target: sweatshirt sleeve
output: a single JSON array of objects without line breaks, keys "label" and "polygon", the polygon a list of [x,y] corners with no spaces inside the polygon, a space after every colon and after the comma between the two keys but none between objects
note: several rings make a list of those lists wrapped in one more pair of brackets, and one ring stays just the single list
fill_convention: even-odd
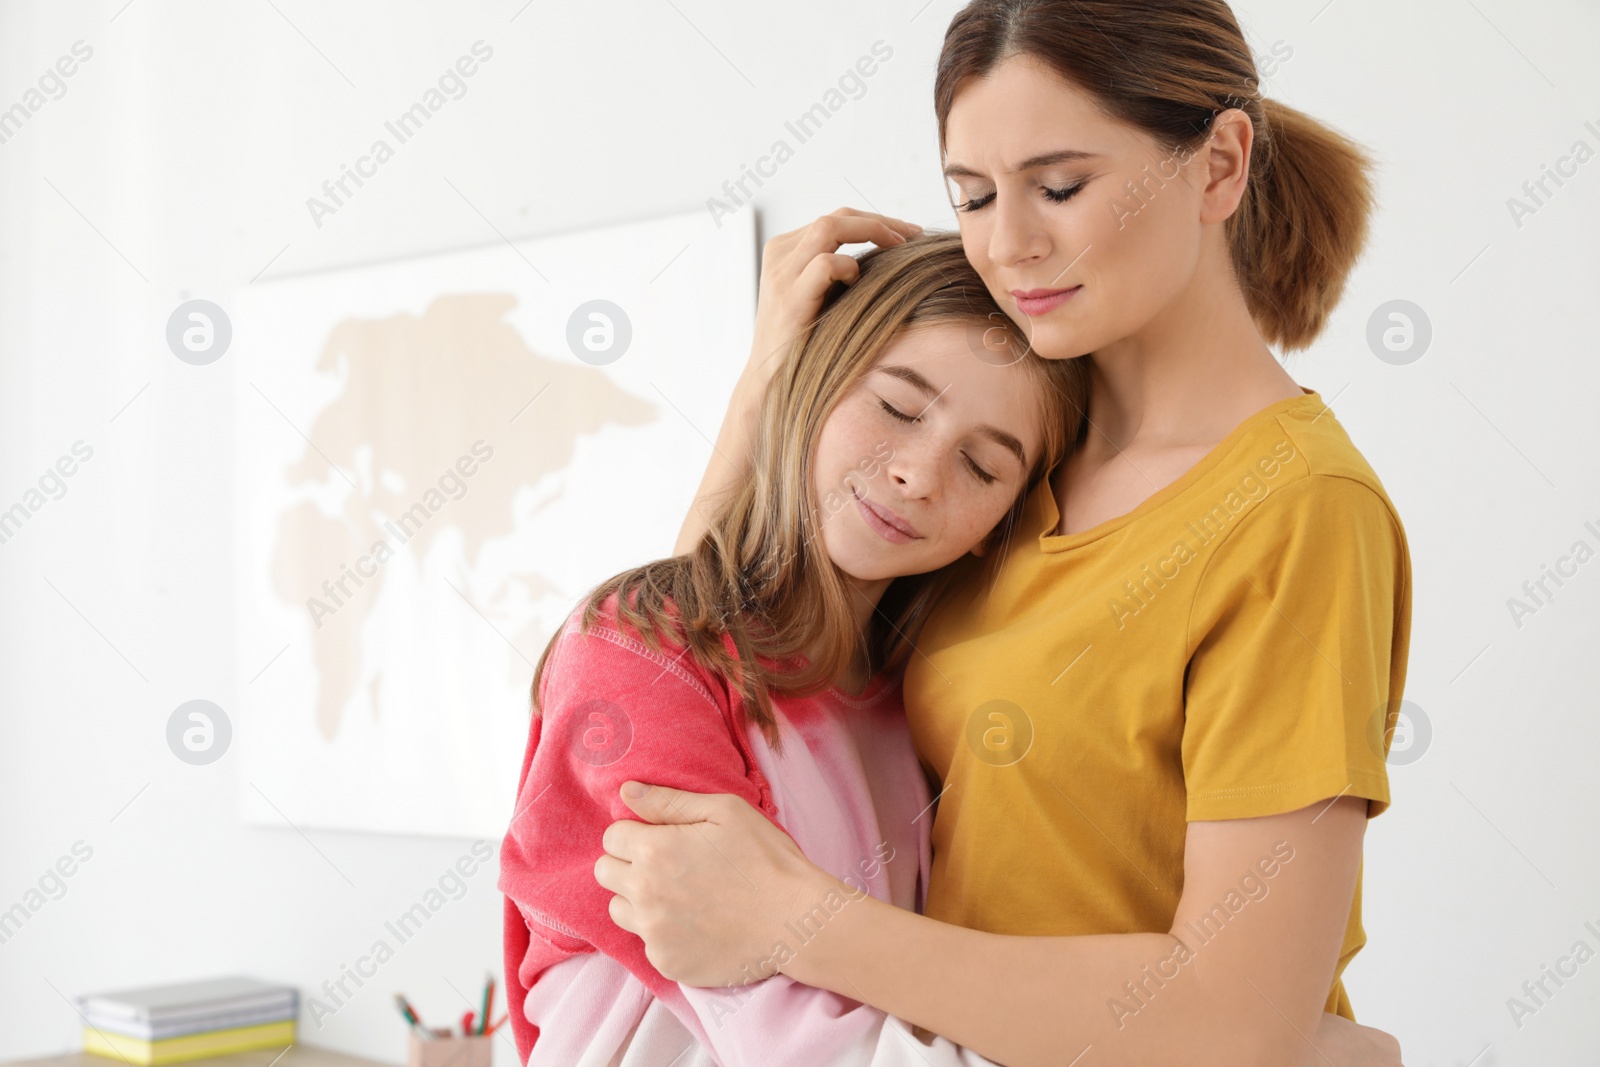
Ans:
[{"label": "sweatshirt sleeve", "polygon": [[528,997],[542,1034],[527,1067],[565,1067],[577,1063],[611,1064],[620,1067],[717,1067],[817,1067],[993,1067],[991,1062],[942,1038],[917,1032],[910,1024],[824,990],[799,985],[781,975],[752,985],[726,990],[684,988],[689,1004],[709,1038],[694,1038],[679,1015],[668,1010],[615,960],[594,954],[565,961],[537,980]]},{"label": "sweatshirt sleeve", "polygon": [[771,817],[775,810],[765,779],[744,749],[740,731],[734,727],[726,695],[670,643],[657,653],[631,632],[622,634],[607,618],[580,633],[575,611],[550,651],[526,751],[515,810],[502,844],[498,887],[504,896],[506,990],[519,1055],[525,1061],[538,1032],[522,1017],[527,988],[545,966],[576,953],[598,951],[618,961],[678,1013],[693,1021],[677,984],[664,978],[648,961],[641,938],[616,926],[609,914],[610,893],[596,882],[592,868],[603,852],[602,834],[610,822],[637,817],[620,801],[619,786],[630,778],[697,792],[735,794]]},{"label": "sweatshirt sleeve", "polygon": [[763,981],[728,989],[682,988],[689,1005],[698,1017],[717,1061],[728,1065],[761,1064],[767,1067],[808,1067],[825,1063],[834,1067],[993,1067],[992,1061],[936,1035],[919,1035],[910,1024],[863,1003],[826,990],[800,984],[780,973]]}]

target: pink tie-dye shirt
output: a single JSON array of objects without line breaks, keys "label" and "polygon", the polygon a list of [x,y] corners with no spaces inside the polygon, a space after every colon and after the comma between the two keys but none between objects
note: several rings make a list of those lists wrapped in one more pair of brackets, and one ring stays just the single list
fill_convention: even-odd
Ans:
[{"label": "pink tie-dye shirt", "polygon": [[[517,806],[503,842],[498,886],[505,898],[505,974],[511,1024],[520,1057],[528,1064],[687,1067],[804,1064],[976,1067],[989,1061],[856,1001],[776,975],[749,985],[715,989],[680,986],[651,967],[640,939],[616,926],[609,916],[610,893],[593,880],[604,828],[614,820],[634,817],[619,799],[620,783],[632,779],[701,792],[740,795],[790,835],[811,860],[856,890],[908,909],[921,909],[930,866],[931,795],[906,731],[898,676],[881,675],[854,697],[836,688],[805,698],[774,698],[783,752],[774,753],[729,686],[668,640],[655,652],[635,633],[616,626],[614,593],[587,634],[577,631],[581,610],[570,615],[549,658],[522,768]],[[795,952],[849,900],[841,895],[787,925],[782,942]]]}]

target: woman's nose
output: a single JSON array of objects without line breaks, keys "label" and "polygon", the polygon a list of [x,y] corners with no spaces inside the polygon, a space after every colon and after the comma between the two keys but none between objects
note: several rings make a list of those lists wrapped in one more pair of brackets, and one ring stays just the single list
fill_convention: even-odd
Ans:
[{"label": "woman's nose", "polygon": [[997,196],[992,207],[992,229],[989,236],[988,251],[991,260],[999,266],[1011,266],[1044,256],[1048,251],[1048,239],[1034,214],[1017,196]]}]

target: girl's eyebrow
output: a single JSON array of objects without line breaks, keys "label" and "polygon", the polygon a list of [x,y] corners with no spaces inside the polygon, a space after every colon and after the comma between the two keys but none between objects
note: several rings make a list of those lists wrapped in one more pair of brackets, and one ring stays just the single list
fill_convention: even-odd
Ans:
[{"label": "girl's eyebrow", "polygon": [[[1061,149],[1030,157],[1016,167],[1010,169],[1010,174],[1041,167],[1049,166],[1064,162],[1074,162],[1099,158],[1099,154],[1076,149]],[[959,163],[954,163],[945,167],[944,172],[945,177],[967,177],[982,178],[986,176]]]},{"label": "girl's eyebrow", "polygon": [[[910,366],[894,364],[884,364],[874,368],[874,372],[880,372],[905,382],[932,399],[942,394],[919,372]],[[980,424],[976,430],[1011,452],[1026,472],[1028,465],[1023,446],[1017,437],[1005,431],[988,424]]]},{"label": "girl's eyebrow", "polygon": [[987,424],[983,424],[978,427],[978,431],[1007,449],[1014,455],[1022,469],[1026,472],[1028,465],[1023,447],[1019,439],[1007,432]]}]

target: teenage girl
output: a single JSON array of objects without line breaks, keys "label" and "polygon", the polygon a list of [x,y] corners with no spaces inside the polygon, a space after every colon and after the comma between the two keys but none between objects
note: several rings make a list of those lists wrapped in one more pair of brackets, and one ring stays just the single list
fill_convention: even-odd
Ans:
[{"label": "teenage girl", "polygon": [[522,1060],[537,1065],[986,1064],[946,1041],[927,1042],[855,1000],[779,977],[755,986],[713,991],[683,987],[659,974],[638,938],[619,929],[592,874],[607,823],[627,813],[616,790],[628,778],[741,797],[838,881],[786,918],[785,930],[743,964],[742,980],[765,977],[865,898],[910,911],[923,904],[930,860],[928,784],[910,744],[900,700],[900,674],[924,617],[956,560],[1000,544],[1028,490],[1064,453],[1086,401],[1085,365],[1028,357],[1024,337],[993,303],[952,232],[867,251],[771,377],[748,476],[687,553],[624,572],[596,586],[547,647],[534,674],[535,707],[514,816],[502,845],[499,887],[505,896],[505,969],[513,1031]]},{"label": "teenage girl", "polygon": [[[856,998],[1012,1066],[1071,1062],[1086,1049],[1096,1065],[1301,1063],[1323,1011],[1354,1018],[1340,975],[1363,943],[1360,885],[1363,831],[1390,803],[1385,757],[1405,682],[1412,576],[1404,527],[1378,478],[1320,394],[1297,385],[1272,351],[1308,346],[1324,329],[1365,238],[1372,197],[1365,155],[1334,131],[1261,93],[1252,52],[1224,0],[973,0],[948,27],[933,90],[942,154],[967,258],[1042,358],[1088,362],[1093,392],[1077,446],[1028,496],[1016,537],[990,576],[966,568],[919,636],[903,682],[907,717],[919,757],[939,781],[926,916],[862,901],[781,966],[786,976]],[[689,984],[721,984],[829,879],[737,800],[662,789],[626,803],[643,820],[612,825],[596,875],[622,928],[641,936],[662,973]],[[776,294],[803,291],[795,279],[832,269],[837,241],[893,240],[898,221],[844,210],[769,245]],[[759,392],[736,395],[704,488],[715,501],[747,465]],[[1369,1062],[1398,1062],[1397,1044],[1369,1047]],[[758,357],[747,376],[753,389],[768,364]],[[774,322],[797,300],[777,295]]]}]

